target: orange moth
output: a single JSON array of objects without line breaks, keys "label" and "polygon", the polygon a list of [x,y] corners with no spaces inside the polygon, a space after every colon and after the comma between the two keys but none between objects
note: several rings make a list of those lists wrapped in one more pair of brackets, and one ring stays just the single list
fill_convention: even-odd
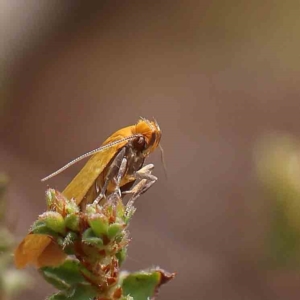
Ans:
[{"label": "orange moth", "polygon": [[161,137],[161,131],[156,121],[151,122],[145,119],[141,119],[137,124],[123,128],[113,134],[104,142],[100,148],[84,155],[75,160],[56,172],[45,178],[46,179],[55,175],[79,160],[92,153],[96,152],[76,176],[64,190],[63,195],[69,199],[74,198],[77,204],[83,206],[87,203],[92,203],[96,198],[98,203],[104,196],[109,194],[117,188],[121,188],[125,185],[136,180],[138,176],[140,178],[146,177],[150,182],[156,180],[155,176],[149,174],[147,167],[140,171],[147,156],[156,149],[159,144]]},{"label": "orange moth", "polygon": [[[86,204],[93,203],[98,203],[114,192],[123,193],[130,193],[130,189],[134,182],[138,182],[143,184],[137,185],[133,192],[136,196],[145,192],[157,179],[151,172],[153,168],[152,163],[143,167],[144,159],[159,146],[161,135],[161,131],[156,121],[150,121],[141,117],[137,124],[120,129],[107,138],[100,147],[81,156],[72,161],[57,171],[41,180],[44,181],[55,176],[80,160],[90,156],[91,157],[81,170],[62,192],[67,199],[74,199],[84,212]],[[53,266],[61,264],[66,256],[50,236],[37,234],[28,234],[18,246],[15,252],[15,264],[18,268],[22,268],[31,263],[35,265],[39,268],[45,266]]]}]

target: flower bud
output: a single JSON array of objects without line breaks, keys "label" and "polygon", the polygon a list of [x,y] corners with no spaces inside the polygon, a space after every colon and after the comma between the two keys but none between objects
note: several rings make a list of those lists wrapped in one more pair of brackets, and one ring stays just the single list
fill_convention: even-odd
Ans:
[{"label": "flower bud", "polygon": [[68,214],[65,219],[65,226],[69,229],[71,229],[73,231],[79,231],[79,225],[80,219],[78,214]]},{"label": "flower bud", "polygon": [[90,228],[89,228],[83,233],[82,237],[82,241],[87,244],[90,245],[96,246],[98,248],[102,248],[103,244],[103,240],[99,237],[95,235],[94,231]]},{"label": "flower bud", "polygon": [[64,219],[61,214],[57,213],[59,212],[50,211],[48,212],[46,212],[39,216],[39,220],[42,220],[48,228],[54,231],[55,232],[63,234],[65,233],[65,224]]},{"label": "flower bud", "polygon": [[89,217],[88,222],[90,226],[94,232],[98,237],[102,237],[103,235],[107,235],[108,227],[108,221],[105,215],[97,213],[98,214],[91,214]]},{"label": "flower bud", "polygon": [[109,239],[113,239],[115,237],[120,233],[121,233],[124,228],[124,226],[120,224],[116,223],[109,225],[107,232],[107,237],[108,235]]}]

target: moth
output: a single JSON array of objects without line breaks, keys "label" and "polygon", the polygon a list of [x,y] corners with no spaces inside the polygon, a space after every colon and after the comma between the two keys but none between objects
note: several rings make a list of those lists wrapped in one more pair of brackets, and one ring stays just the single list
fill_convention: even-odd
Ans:
[{"label": "moth", "polygon": [[[72,165],[85,158],[92,156],[81,170],[67,186],[62,193],[67,199],[74,199],[83,212],[87,204],[92,203],[98,204],[101,201],[105,201],[106,198],[113,193],[117,193],[121,196],[125,194],[133,194],[132,199],[135,199],[146,191],[155,183],[157,179],[151,172],[154,168],[153,164],[144,165],[144,161],[156,148],[160,146],[160,142],[162,133],[159,126],[155,120],[152,121],[142,118],[136,124],[120,129],[107,138],[100,147],[77,158],[67,164],[55,172],[42,179],[43,182],[59,174]],[[38,267],[58,265],[65,259],[65,256],[53,242],[49,236],[36,234],[28,234],[19,245],[15,252],[15,265],[20,268],[24,267],[29,263],[33,263]]]},{"label": "moth", "polygon": [[128,126],[117,131],[105,140],[101,147],[85,154],[77,158],[55,172],[42,179],[42,181],[50,179],[63,171],[80,160],[92,155],[90,159],[75,177],[62,192],[65,197],[69,199],[73,198],[77,204],[84,208],[87,203],[98,202],[109,194],[116,190],[127,190],[135,180],[139,180],[146,179],[146,182],[141,193],[152,185],[158,179],[150,173],[153,168],[152,164],[143,167],[145,158],[159,146],[161,135],[161,131],[156,121],[151,121],[141,118],[136,125]]}]

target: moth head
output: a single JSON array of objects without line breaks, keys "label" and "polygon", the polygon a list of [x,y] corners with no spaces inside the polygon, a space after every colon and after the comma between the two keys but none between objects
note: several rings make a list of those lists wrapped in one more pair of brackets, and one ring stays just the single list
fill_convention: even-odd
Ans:
[{"label": "moth head", "polygon": [[143,152],[145,156],[147,156],[156,149],[159,145],[161,138],[162,133],[158,124],[156,120],[150,121],[144,118],[140,118],[140,119],[136,126],[136,133],[142,135],[144,139],[144,148]]}]

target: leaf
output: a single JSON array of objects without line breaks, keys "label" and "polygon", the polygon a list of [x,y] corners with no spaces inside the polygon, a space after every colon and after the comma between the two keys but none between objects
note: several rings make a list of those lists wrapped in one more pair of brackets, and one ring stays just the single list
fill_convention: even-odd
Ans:
[{"label": "leaf", "polygon": [[32,234],[41,235],[46,235],[51,236],[55,238],[56,238],[60,235],[59,234],[48,227],[46,223],[42,220],[38,220],[34,222],[34,223],[31,227],[30,231]]},{"label": "leaf", "polygon": [[75,259],[66,259],[64,263],[57,267],[44,267],[39,270],[43,273],[42,274],[46,280],[57,288],[61,290],[65,290],[76,284],[83,283],[87,283],[83,276],[81,275],[80,268],[80,262]]},{"label": "leaf", "polygon": [[77,285],[73,287],[73,288],[66,292],[60,292],[51,296],[46,299],[49,300],[85,300],[94,299],[97,295],[97,294],[96,290],[92,287],[88,285]]},{"label": "leaf", "polygon": [[142,271],[126,275],[122,282],[123,294],[125,296],[130,295],[135,300],[143,300],[154,299],[154,297],[158,291],[159,287],[163,284],[174,278],[175,274],[173,273],[169,273],[163,270],[159,269],[156,269],[148,271]]}]

